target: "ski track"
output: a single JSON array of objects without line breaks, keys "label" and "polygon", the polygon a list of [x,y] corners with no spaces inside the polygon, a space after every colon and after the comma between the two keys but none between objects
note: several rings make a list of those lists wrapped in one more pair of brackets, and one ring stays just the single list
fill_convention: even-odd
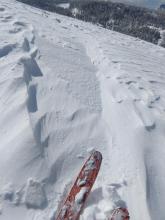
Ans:
[{"label": "ski track", "polygon": [[88,154],[94,149],[101,151],[103,155],[103,163],[98,178],[90,195],[84,211],[80,220],[94,219],[99,220],[105,220],[116,206],[128,207],[132,220],[140,220],[165,219],[165,211],[163,207],[165,200],[165,194],[164,187],[165,183],[164,170],[165,149],[163,145],[165,141],[164,133],[165,129],[165,102],[164,93],[165,77],[164,68],[165,50],[157,46],[85,23],[30,7],[14,1],[0,1],[0,34],[0,55],[0,113],[4,116],[0,118],[1,131],[0,162],[0,218],[4,220],[13,219],[31,219],[35,220],[54,219],[59,203],[74,179]]}]

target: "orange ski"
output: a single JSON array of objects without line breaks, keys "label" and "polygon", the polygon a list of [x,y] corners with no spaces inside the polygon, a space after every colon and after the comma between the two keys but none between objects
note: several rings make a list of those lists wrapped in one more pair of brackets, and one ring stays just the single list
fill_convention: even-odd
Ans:
[{"label": "orange ski", "polygon": [[99,171],[102,160],[102,156],[100,152],[94,150],[83,166],[77,178],[68,195],[61,209],[60,210],[56,220],[78,220],[83,209],[87,198],[96,179]]},{"label": "orange ski", "polygon": [[118,208],[113,211],[111,219],[108,220],[129,220],[130,219],[128,210],[125,208]]}]

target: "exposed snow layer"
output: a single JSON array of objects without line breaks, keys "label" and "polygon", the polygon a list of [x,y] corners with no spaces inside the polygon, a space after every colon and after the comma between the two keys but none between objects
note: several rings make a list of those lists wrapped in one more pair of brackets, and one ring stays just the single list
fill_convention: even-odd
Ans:
[{"label": "exposed snow layer", "polygon": [[100,150],[103,155],[103,163],[97,180],[88,200],[87,205],[80,220],[105,220],[115,206],[128,207],[132,220],[165,220],[165,201],[165,73],[165,49],[139,40],[66,17],[49,13],[9,0],[0,0],[0,141],[0,219],[5,220],[53,220],[63,193],[75,178],[84,161],[92,149]]}]

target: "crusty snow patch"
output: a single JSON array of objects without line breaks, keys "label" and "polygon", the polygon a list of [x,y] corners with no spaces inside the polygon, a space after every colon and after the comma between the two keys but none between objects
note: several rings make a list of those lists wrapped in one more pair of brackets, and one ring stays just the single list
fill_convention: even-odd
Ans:
[{"label": "crusty snow patch", "polygon": [[46,195],[43,187],[39,182],[32,180],[34,179],[29,179],[27,183],[27,184],[25,192],[25,203],[28,208],[41,209],[45,207],[47,203]]}]

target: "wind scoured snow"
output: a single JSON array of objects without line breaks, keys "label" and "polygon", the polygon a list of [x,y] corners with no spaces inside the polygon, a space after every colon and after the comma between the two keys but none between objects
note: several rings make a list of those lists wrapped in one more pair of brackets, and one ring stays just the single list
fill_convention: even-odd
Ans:
[{"label": "wind scoured snow", "polygon": [[119,206],[128,207],[132,220],[140,220],[165,219],[165,192],[164,188],[165,182],[164,168],[165,152],[165,65],[165,49],[137,39],[97,27],[87,23],[47,12],[10,0],[0,0],[0,129],[0,219],[5,220],[17,219],[32,220],[54,219],[64,191],[75,179],[91,150],[95,149],[102,152],[103,156],[102,167],[80,220],[106,220],[114,208]]}]

